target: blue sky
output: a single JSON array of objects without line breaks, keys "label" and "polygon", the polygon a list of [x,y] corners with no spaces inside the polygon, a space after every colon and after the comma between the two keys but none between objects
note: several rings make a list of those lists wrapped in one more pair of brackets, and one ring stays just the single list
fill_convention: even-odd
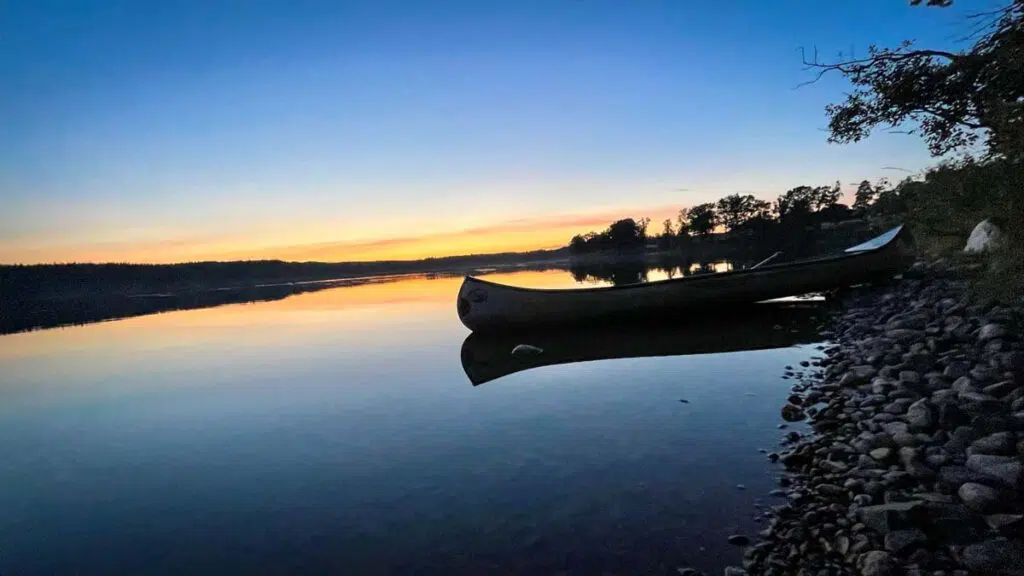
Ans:
[{"label": "blue sky", "polygon": [[[883,134],[852,147],[826,144],[824,105],[840,99],[845,86],[838,77],[797,89],[806,78],[797,48],[818,46],[823,56],[916,38],[924,45],[956,48],[965,12],[989,7],[985,1],[961,2],[949,10],[913,8],[898,0],[843,2],[722,2],[572,0],[455,2],[207,0],[149,1],[10,0],[0,10],[0,199],[0,262],[102,259],[161,261],[252,256],[302,258],[304,246],[334,246],[323,258],[344,259],[359,247],[397,239],[446,238],[442,252],[474,251],[466,229],[478,235],[532,219],[550,232],[562,216],[578,225],[581,215],[658,215],[670,208],[708,201],[738,190],[771,199],[791,186],[894,176],[882,167],[921,168],[931,162],[922,143],[913,137]],[[551,236],[538,228],[536,245],[549,245]]]}]

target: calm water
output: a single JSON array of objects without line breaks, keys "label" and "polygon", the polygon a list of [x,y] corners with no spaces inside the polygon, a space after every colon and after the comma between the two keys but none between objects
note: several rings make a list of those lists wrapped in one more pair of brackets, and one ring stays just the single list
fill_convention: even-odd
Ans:
[{"label": "calm water", "polygon": [[[790,389],[781,372],[814,354],[811,346],[562,364],[520,371],[474,386],[467,376],[461,348],[469,332],[457,321],[453,303],[460,279],[444,277],[329,289],[270,302],[171,312],[76,327],[0,336],[0,574],[139,573],[556,574],[674,574],[680,565],[716,570],[740,557],[725,541],[729,533],[756,533],[752,505],[774,487],[775,473],[757,449],[772,448],[780,435],[778,409]],[[530,286],[570,286],[574,278],[563,271],[494,275],[495,280]]]}]

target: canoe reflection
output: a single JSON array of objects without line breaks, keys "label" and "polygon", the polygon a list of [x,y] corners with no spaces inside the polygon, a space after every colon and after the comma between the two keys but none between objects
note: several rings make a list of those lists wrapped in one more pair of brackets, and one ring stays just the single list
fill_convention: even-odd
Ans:
[{"label": "canoe reflection", "polygon": [[[644,325],[614,325],[496,333],[471,333],[464,341],[461,350],[461,359],[464,370],[472,384],[476,386],[513,373],[544,366],[606,359],[701,354],[778,348],[818,341],[817,326],[824,313],[824,304],[820,302],[786,302],[759,304],[712,316],[694,317],[689,321]],[[512,350],[521,343],[539,348],[544,352],[537,354],[511,354]]]}]

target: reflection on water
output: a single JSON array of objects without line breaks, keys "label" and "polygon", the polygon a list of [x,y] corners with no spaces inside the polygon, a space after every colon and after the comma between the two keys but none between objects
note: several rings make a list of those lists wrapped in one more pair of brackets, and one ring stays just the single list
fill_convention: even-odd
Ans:
[{"label": "reflection on water", "polygon": [[[740,551],[726,543],[728,534],[759,531],[752,518],[754,499],[774,488],[773,473],[758,450],[775,442],[778,407],[789,393],[780,372],[811,356],[799,321],[770,332],[758,321],[729,328],[699,324],[678,340],[666,332],[585,335],[540,342],[560,364],[508,368],[500,362],[508,343],[468,339],[452,308],[461,278],[421,278],[320,290],[271,301],[174,312],[0,337],[0,574],[224,574],[228,573],[461,574],[675,574],[681,565],[716,573],[740,560]],[[556,288],[576,285],[564,270],[493,275],[503,283]],[[467,372],[489,378],[491,368],[503,372],[501,385],[467,386]]]},{"label": "reflection on water", "polygon": [[[471,333],[463,343],[461,354],[463,368],[474,386],[520,371],[550,365],[608,359],[716,353],[779,348],[817,341],[817,326],[823,311],[822,303],[786,301],[753,305],[711,315],[691,318],[682,325],[674,323],[575,328],[568,327],[533,331],[519,331],[508,333]],[[511,351],[519,344],[527,344],[542,349],[540,354],[511,355]]]},{"label": "reflection on water", "polygon": [[571,261],[568,268],[570,273],[576,281],[582,284],[597,285],[608,284],[617,286],[685,277],[701,274],[724,272],[734,270],[734,263],[727,261],[697,262],[687,259],[663,257],[654,261],[639,259],[579,259]]}]

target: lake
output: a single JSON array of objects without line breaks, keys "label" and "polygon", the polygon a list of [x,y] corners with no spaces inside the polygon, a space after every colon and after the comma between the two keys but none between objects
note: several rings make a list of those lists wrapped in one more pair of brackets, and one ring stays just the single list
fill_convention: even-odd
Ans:
[{"label": "lake", "polygon": [[[504,369],[503,343],[473,341],[456,317],[455,298],[461,279],[410,277],[295,294],[278,300],[161,313],[91,324],[0,336],[0,574],[221,573],[474,574],[673,574],[684,565],[715,572],[740,561],[741,551],[725,542],[731,533],[756,536],[755,504],[774,505],[768,495],[779,472],[758,449],[773,449],[781,435],[779,410],[791,388],[782,372],[815,354],[812,318],[799,317],[800,331],[777,319],[751,324],[722,321],[661,329],[662,339],[626,349],[614,341],[605,348],[576,343],[593,361],[560,363],[557,339],[544,366]],[[488,279],[527,286],[570,287],[578,285],[572,274],[559,270],[493,274]],[[471,380],[488,350],[495,374]],[[647,345],[657,356],[641,357]]]}]

